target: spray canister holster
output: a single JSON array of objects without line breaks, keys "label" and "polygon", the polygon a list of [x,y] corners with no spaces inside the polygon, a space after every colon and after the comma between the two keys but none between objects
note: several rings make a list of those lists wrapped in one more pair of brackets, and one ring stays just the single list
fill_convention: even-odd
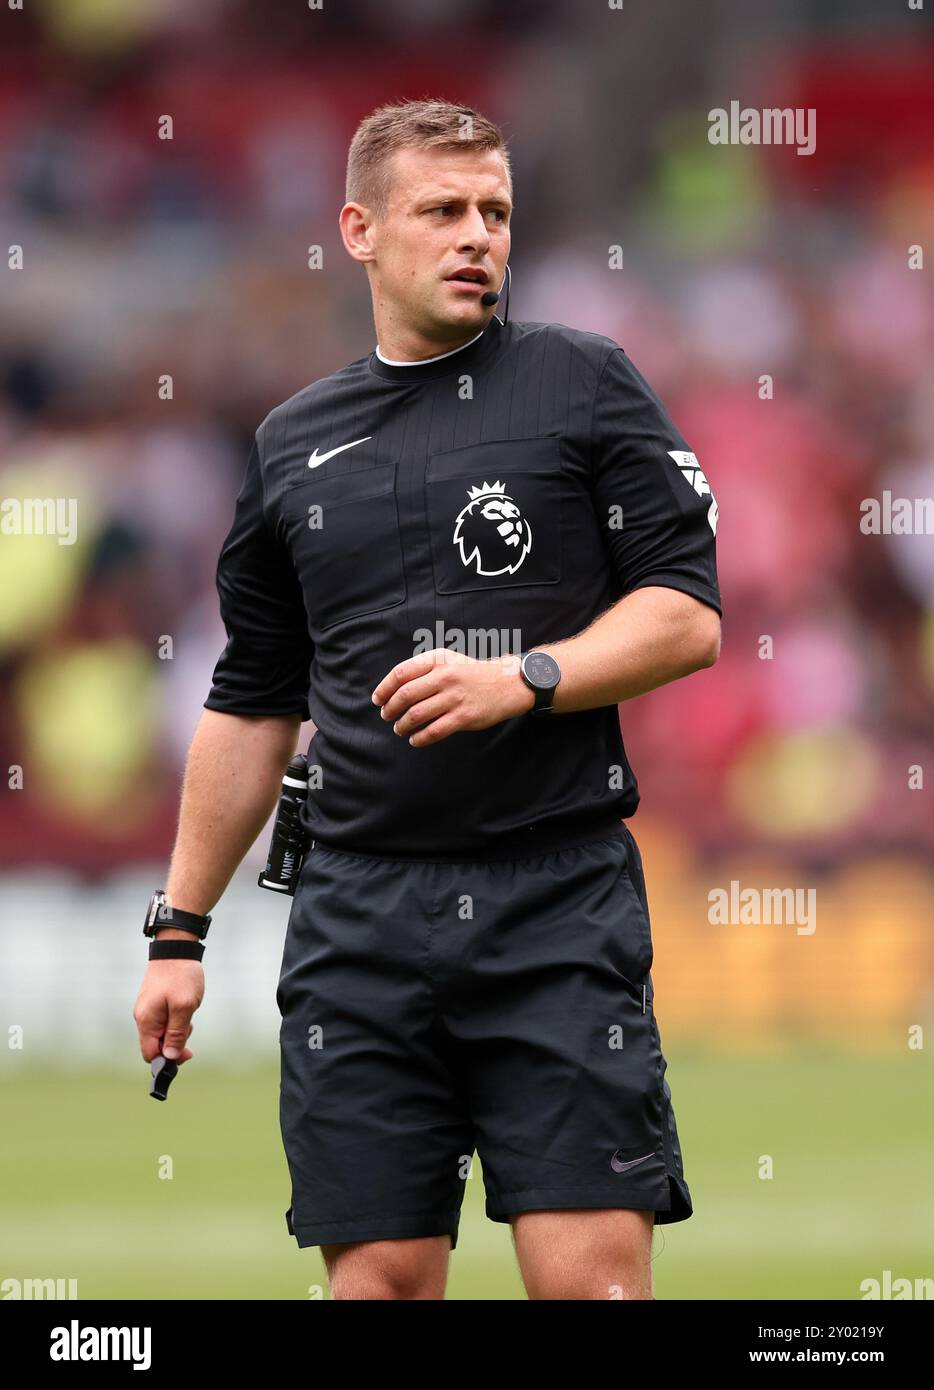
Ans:
[{"label": "spray canister holster", "polygon": [[301,824],[301,813],[308,794],[308,766],[304,754],[298,753],[290,761],[282,780],[282,786],[265,869],[258,875],[258,885],[263,888],[291,895],[295,893],[305,855],[312,842]]}]

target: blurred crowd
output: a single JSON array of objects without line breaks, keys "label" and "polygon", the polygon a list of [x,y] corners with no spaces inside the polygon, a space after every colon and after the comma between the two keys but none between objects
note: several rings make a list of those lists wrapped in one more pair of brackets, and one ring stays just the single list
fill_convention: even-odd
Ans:
[{"label": "blurred crowd", "polygon": [[[934,847],[934,536],[866,534],[864,499],[934,497],[934,341],[930,268],[911,268],[912,245],[934,256],[934,168],[913,146],[876,150],[870,179],[856,159],[821,162],[822,136],[835,148],[832,122],[819,123],[815,156],[708,144],[703,76],[672,84],[637,161],[615,162],[608,151],[629,138],[622,128],[570,173],[571,203],[560,192],[565,168],[543,131],[558,123],[555,92],[534,87],[550,58],[503,21],[500,60],[480,81],[445,80],[450,52],[367,54],[365,78],[337,82],[345,67],[288,52],[289,24],[251,54],[245,6],[206,5],[198,20],[169,5],[175,28],[140,32],[159,6],[108,7],[127,27],[104,28],[99,7],[60,3],[9,52],[0,83],[0,213],[11,251],[0,324],[0,498],[77,498],[76,541],[0,532],[0,764],[10,785],[0,799],[0,860],[7,865],[57,862],[90,874],[170,851],[183,760],[224,641],[213,577],[255,428],[274,405],[304,385],[369,352],[375,344],[365,275],[343,253],[337,230],[347,144],[358,120],[382,100],[435,93],[474,103],[507,126],[516,182],[511,318],[562,322],[608,335],[628,350],[696,452],[719,502],[718,560],[725,615],[718,665],[621,707],[622,726],[647,813],[709,852],[777,845],[819,868],[886,846],[928,856]],[[206,59],[205,34],[221,13],[240,15],[239,40]],[[878,47],[861,56],[894,92],[901,58]],[[601,85],[575,92],[595,107],[583,129],[598,129]],[[306,267],[311,244],[323,246],[323,270]],[[539,39],[549,35],[553,6],[538,12]],[[172,115],[172,139],[158,139],[159,118]],[[623,247],[623,269],[610,269],[610,246]],[[819,82],[821,67],[808,52],[809,81]]]}]

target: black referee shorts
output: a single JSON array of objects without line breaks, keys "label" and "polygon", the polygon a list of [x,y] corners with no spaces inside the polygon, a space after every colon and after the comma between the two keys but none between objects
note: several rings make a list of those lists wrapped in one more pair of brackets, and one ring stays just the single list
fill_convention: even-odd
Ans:
[{"label": "black referee shorts", "polygon": [[281,1130],[293,1188],[286,1223],[300,1246],[449,1234],[455,1248],[461,1205],[475,1149],[481,1159],[488,1217],[500,1223],[523,1211],[563,1208],[627,1208],[653,1211],[656,1224],[680,1221],[692,1215],[653,1002],[651,932],[639,849],[622,821],[617,834],[529,858],[454,864],[377,858],[314,845],[307,856],[291,910],[277,995],[281,1020]]}]

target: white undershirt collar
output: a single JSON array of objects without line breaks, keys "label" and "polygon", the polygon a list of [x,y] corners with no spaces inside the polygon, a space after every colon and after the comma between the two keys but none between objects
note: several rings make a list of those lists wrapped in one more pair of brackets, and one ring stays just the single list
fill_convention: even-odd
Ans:
[{"label": "white undershirt collar", "polygon": [[383,355],[378,345],[375,350],[378,359],[387,365],[399,367],[417,367],[442,360],[464,350],[479,339],[485,329],[482,329],[473,339],[457,348],[445,353],[426,359],[421,359],[417,361],[401,361],[389,359]]}]

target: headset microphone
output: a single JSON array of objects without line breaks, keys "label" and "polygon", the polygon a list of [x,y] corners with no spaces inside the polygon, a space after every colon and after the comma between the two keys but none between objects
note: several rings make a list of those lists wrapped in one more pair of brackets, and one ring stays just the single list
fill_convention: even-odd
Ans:
[{"label": "headset microphone", "polygon": [[[505,268],[504,282],[506,298],[503,320],[504,325],[508,317],[508,311],[509,297],[511,282],[511,271],[508,262]],[[485,307],[491,307],[497,303],[503,292],[502,286],[500,292],[489,291],[484,293],[481,297],[481,304]]]}]

